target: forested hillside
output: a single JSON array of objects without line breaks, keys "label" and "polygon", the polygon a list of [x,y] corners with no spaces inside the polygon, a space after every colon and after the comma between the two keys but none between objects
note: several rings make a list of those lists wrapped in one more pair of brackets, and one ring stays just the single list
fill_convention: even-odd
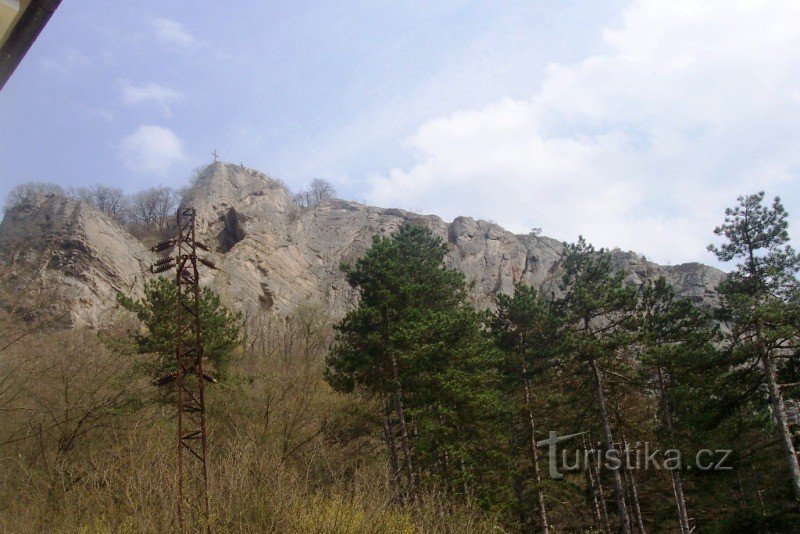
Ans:
[{"label": "forested hillside", "polygon": [[[285,315],[239,313],[209,288],[203,292],[202,324],[213,381],[208,387],[213,531],[235,532],[793,532],[799,526],[800,477],[796,449],[800,300],[797,276],[800,260],[789,244],[788,217],[778,198],[768,203],[760,193],[743,197],[726,213],[711,251],[731,268],[711,300],[682,297],[665,277],[634,281],[615,253],[594,247],[581,238],[560,248],[543,284],[517,279],[511,291],[494,293],[491,307],[475,306],[474,282],[447,262],[452,248],[431,228],[411,221],[376,235],[365,251],[340,266],[351,300],[344,315],[333,320],[321,303],[298,304]],[[151,281],[139,292],[119,288],[115,321],[96,328],[60,328],[63,294],[34,276],[22,285],[14,267],[27,259],[7,255],[0,271],[3,307],[0,313],[0,464],[0,530],[12,532],[174,532],[174,429],[172,389],[157,379],[174,368],[169,318],[178,301],[170,280]]]}]

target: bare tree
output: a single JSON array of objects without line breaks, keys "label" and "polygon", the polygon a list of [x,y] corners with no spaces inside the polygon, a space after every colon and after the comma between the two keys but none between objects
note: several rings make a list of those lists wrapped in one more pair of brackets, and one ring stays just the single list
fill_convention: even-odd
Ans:
[{"label": "bare tree", "polygon": [[328,182],[322,179],[314,179],[308,188],[302,190],[293,196],[294,201],[299,205],[305,207],[312,207],[324,204],[334,198],[336,194],[335,188]]},{"label": "bare tree", "polygon": [[0,357],[0,369],[8,375],[15,388],[7,402],[0,404],[0,416],[4,423],[0,432],[0,446],[23,447],[17,451],[27,451],[30,459],[43,477],[44,489],[52,494],[68,491],[94,471],[93,461],[86,459],[83,447],[95,440],[104,432],[119,428],[123,420],[119,414],[135,410],[139,405],[142,394],[148,387],[146,382],[137,379],[133,369],[137,363],[131,358],[124,357],[105,346],[95,333],[87,330],[44,331],[24,346],[18,344],[11,353]]},{"label": "bare tree", "polygon": [[331,183],[321,179],[312,180],[310,188],[311,198],[315,205],[319,205],[330,200],[335,196],[336,192]]},{"label": "bare tree", "polygon": [[49,195],[53,194],[64,195],[65,193],[62,187],[54,183],[40,182],[30,182],[17,185],[9,192],[6,198],[5,209],[9,209],[27,200],[36,195]]},{"label": "bare tree", "polygon": [[302,190],[292,196],[293,201],[299,206],[306,207],[310,206],[310,194],[308,190]]},{"label": "bare tree", "polygon": [[138,192],[132,196],[130,209],[132,218],[139,224],[145,228],[160,231],[168,226],[177,207],[178,196],[173,189],[166,187],[155,187]]},{"label": "bare tree", "polygon": [[123,222],[128,212],[128,199],[121,189],[97,184],[87,188],[79,188],[75,193],[78,198],[87,202],[119,222]]}]

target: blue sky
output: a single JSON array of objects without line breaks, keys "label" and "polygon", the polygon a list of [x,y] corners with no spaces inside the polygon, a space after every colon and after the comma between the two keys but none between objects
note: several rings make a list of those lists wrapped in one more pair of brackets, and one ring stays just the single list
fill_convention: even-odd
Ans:
[{"label": "blue sky", "polygon": [[534,226],[559,239],[574,240],[580,232],[598,245],[637,250],[661,262],[713,261],[704,248],[724,209],[737,195],[763,189],[782,196],[790,212],[800,216],[800,31],[800,6],[795,2],[728,1],[480,2],[110,2],[74,0],[64,2],[0,95],[0,196],[21,181],[52,181],[68,187],[105,183],[131,191],[153,185],[183,185],[195,167],[209,162],[214,148],[223,159],[262,170],[297,189],[317,176],[332,181],[343,198],[454,217],[461,214],[490,219],[521,233]]}]

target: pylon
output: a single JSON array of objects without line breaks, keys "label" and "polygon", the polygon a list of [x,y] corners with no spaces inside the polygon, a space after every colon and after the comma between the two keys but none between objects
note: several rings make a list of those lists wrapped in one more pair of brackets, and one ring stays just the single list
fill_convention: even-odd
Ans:
[{"label": "pylon", "polygon": [[214,269],[213,263],[197,256],[197,249],[209,250],[195,239],[195,208],[180,208],[177,213],[178,236],[152,247],[155,252],[175,247],[175,257],[161,259],[151,267],[151,272],[158,273],[175,267],[177,291],[176,338],[175,348],[177,371],[155,381],[160,385],[174,381],[176,389],[178,442],[177,480],[178,484],[177,507],[178,520],[181,531],[194,531],[202,530],[210,532],[210,504],[208,488],[209,476],[208,446],[206,428],[204,386],[203,359],[204,355],[200,319],[200,294],[198,262]]}]

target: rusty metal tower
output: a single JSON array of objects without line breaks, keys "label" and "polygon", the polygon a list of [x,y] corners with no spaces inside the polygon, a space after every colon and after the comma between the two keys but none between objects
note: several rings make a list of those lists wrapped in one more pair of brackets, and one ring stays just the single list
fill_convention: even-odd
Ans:
[{"label": "rusty metal tower", "polygon": [[203,346],[200,318],[200,292],[198,262],[210,268],[216,268],[212,262],[197,255],[197,249],[209,250],[195,239],[195,208],[179,208],[177,215],[178,234],[176,238],[163,241],[152,248],[155,253],[172,249],[175,253],[152,264],[150,271],[155,274],[176,268],[177,301],[175,347],[177,370],[155,381],[159,385],[175,382],[177,410],[178,446],[177,477],[178,481],[177,509],[180,530],[184,532],[188,523],[190,531],[204,530],[210,532],[210,506],[208,488],[209,473],[208,446],[206,429],[204,381],[216,382],[208,374],[203,372]]}]

